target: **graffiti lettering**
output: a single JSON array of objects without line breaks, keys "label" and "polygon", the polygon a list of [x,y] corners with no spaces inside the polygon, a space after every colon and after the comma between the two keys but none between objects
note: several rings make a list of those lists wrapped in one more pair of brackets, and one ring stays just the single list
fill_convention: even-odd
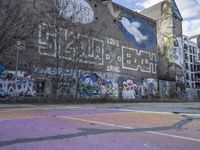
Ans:
[{"label": "graffiti lettering", "polygon": [[123,54],[122,61],[122,68],[125,69],[137,71],[138,71],[140,67],[140,71],[142,72],[151,73],[156,73],[156,60],[157,62],[156,54],[143,51],[139,51],[134,49],[125,47],[123,45],[122,50],[122,56]]},{"label": "graffiti lettering", "polygon": [[107,44],[113,45],[119,47],[119,41],[111,38],[107,38]]},{"label": "graffiti lettering", "polygon": [[[112,38],[106,38],[106,41],[86,36],[86,35],[79,34],[69,30],[63,29],[59,29],[60,36],[59,37],[59,41],[60,45],[58,45],[59,50],[58,51],[59,57],[68,60],[77,60],[77,62],[89,64],[101,65],[101,66],[105,65],[106,71],[117,72],[123,72],[123,69],[133,71],[140,71],[144,73],[148,73],[155,74],[157,73],[157,54],[149,52],[135,49],[123,46],[120,49],[119,41]],[[46,24],[41,24],[39,30],[40,28],[39,35],[39,54],[43,55],[47,55],[55,58],[56,52],[55,48],[56,44],[55,39],[55,35],[46,31]]]}]

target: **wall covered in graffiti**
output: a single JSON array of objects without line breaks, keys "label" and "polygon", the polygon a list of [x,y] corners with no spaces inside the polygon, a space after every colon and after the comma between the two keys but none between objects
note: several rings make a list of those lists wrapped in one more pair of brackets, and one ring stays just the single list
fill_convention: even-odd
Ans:
[{"label": "wall covered in graffiti", "polygon": [[34,96],[36,93],[36,88],[33,79],[31,77],[30,73],[28,72],[19,71],[18,73],[18,77],[16,80],[16,75],[15,71],[7,71],[5,70],[4,72],[0,74],[0,90],[1,92],[0,97],[15,96]]},{"label": "wall covered in graffiti", "polygon": [[[76,71],[72,69],[58,68],[50,67],[46,66],[44,67],[38,66],[34,66],[33,69],[33,73],[35,78],[41,77],[43,78],[47,78],[43,81],[40,81],[42,82],[37,84],[44,84],[44,87],[42,91],[47,95],[51,95],[52,91],[52,83],[55,76],[57,75],[59,79],[59,89],[58,87],[59,93],[60,95],[70,97],[74,97],[76,93],[76,87],[77,79],[76,81],[77,76],[76,75]],[[38,86],[39,88],[39,85]]]},{"label": "wall covered in graffiti", "polygon": [[[182,79],[184,80],[180,79],[182,80],[176,81],[171,81],[159,80],[159,89],[160,97],[161,99],[174,98],[174,99],[179,98],[185,98],[187,97],[187,93],[185,89],[184,78]],[[182,76],[180,77],[182,78]]]},{"label": "wall covered in graffiti", "polygon": [[109,79],[104,77],[104,75],[100,76],[99,74],[91,72],[82,72],[80,76],[79,87],[79,96],[82,97],[109,97],[118,98],[118,85],[116,81],[115,81],[111,78]]},{"label": "wall covered in graffiti", "polygon": [[146,79],[134,77],[126,76],[119,75],[117,74],[94,72],[86,72],[82,71],[80,76],[79,87],[79,96],[82,97],[109,97],[116,98],[129,99],[134,100],[132,99],[150,98],[154,98],[158,96],[157,87],[157,81],[154,79]]}]

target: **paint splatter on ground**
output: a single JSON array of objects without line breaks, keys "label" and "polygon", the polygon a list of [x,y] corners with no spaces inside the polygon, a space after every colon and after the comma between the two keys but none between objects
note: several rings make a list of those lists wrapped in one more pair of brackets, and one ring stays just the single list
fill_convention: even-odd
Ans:
[{"label": "paint splatter on ground", "polygon": [[200,116],[196,115],[195,116],[182,114],[164,113],[159,113],[140,111],[129,111],[117,109],[101,108],[68,107],[58,108],[35,107],[31,108],[8,108],[0,109],[0,150],[42,150],[46,149],[51,150],[94,150],[128,150],[132,149],[143,150],[189,150],[187,149],[195,150],[199,150],[200,142]]}]

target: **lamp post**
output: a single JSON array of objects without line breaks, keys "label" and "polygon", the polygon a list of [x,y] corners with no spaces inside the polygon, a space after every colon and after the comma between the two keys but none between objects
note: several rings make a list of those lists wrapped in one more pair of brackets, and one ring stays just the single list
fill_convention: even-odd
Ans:
[{"label": "lamp post", "polygon": [[14,101],[16,98],[18,89],[17,88],[17,83],[18,75],[18,71],[19,57],[19,52],[21,43],[20,40],[17,40],[16,47],[16,68],[15,72],[16,70],[15,83],[15,88],[14,97]]}]

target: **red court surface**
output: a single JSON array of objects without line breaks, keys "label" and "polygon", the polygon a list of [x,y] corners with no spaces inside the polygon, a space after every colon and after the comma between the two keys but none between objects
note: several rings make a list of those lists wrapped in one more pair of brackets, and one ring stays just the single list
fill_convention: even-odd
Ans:
[{"label": "red court surface", "polygon": [[39,107],[33,108],[0,108],[0,149],[3,150],[200,150],[200,115],[194,115],[152,112],[101,108],[65,107],[55,108]]}]

